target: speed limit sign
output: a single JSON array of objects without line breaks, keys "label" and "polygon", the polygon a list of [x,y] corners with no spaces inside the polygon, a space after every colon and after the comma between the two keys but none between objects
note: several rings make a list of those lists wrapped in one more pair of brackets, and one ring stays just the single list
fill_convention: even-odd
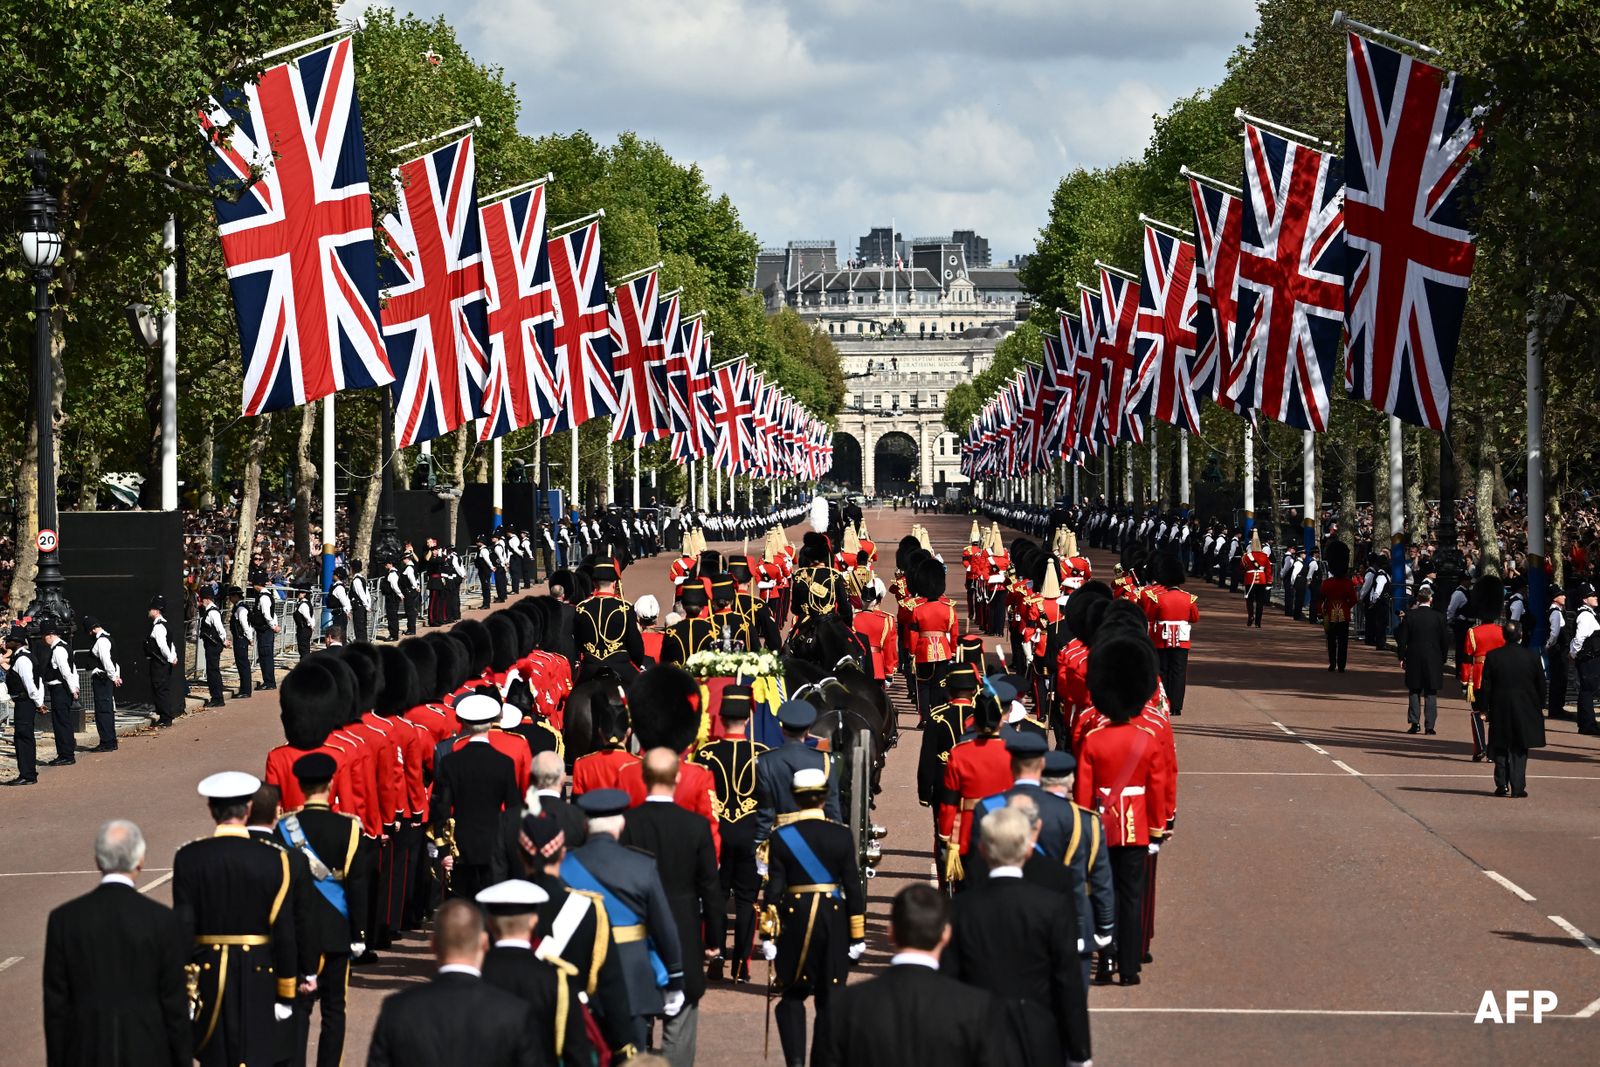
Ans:
[{"label": "speed limit sign", "polygon": [[42,553],[54,552],[58,544],[57,534],[53,529],[42,528],[37,532],[36,543],[38,550]]}]

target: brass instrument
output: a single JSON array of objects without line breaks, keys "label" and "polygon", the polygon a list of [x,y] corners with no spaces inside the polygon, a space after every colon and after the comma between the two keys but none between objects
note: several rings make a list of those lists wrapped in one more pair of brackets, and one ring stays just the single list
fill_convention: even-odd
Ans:
[{"label": "brass instrument", "polygon": [[203,1008],[199,985],[201,969],[200,965],[196,963],[187,963],[184,968],[186,990],[191,1022],[198,1018]]},{"label": "brass instrument", "polygon": [[440,879],[446,896],[451,888],[453,862],[449,868],[442,863],[443,856],[448,855],[454,860],[460,856],[455,833],[456,820],[453,816],[446,820],[443,830],[430,828],[427,835],[428,841],[440,852]]}]

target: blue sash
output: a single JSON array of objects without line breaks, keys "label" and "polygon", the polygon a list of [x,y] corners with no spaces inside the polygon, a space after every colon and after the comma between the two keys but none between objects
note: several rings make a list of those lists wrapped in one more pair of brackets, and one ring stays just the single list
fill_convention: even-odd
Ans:
[{"label": "blue sash", "polygon": [[[974,838],[970,847],[974,849],[978,848],[976,835],[978,826],[987,815],[1008,805],[1009,793],[999,793],[979,800],[975,809],[976,814],[973,823]],[[1042,846],[1036,842],[1034,846],[1034,853],[1041,855],[1047,854]]]},{"label": "blue sash", "polygon": [[[592,875],[575,855],[568,853],[561,863],[561,877],[574,888],[598,894],[602,899],[612,926],[632,926],[641,924],[642,919],[607,887]],[[665,988],[669,979],[667,970],[651,940],[646,938],[646,946],[656,988]]]},{"label": "blue sash", "polygon": [[[831,884],[836,882],[836,877],[827,870],[799,832],[797,825],[791,824],[776,830],[777,835],[785,844],[811,884]],[[842,891],[836,887],[829,896],[837,900],[842,897]]]},{"label": "blue sash", "polygon": [[314,879],[313,885],[321,894],[343,917],[348,918],[349,912],[345,889],[342,881],[332,875],[332,870],[317,854],[311,846],[297,820],[294,820],[294,830],[290,831],[287,819],[278,823],[278,832],[292,848],[314,858],[326,869],[330,871],[329,877],[322,879]]}]

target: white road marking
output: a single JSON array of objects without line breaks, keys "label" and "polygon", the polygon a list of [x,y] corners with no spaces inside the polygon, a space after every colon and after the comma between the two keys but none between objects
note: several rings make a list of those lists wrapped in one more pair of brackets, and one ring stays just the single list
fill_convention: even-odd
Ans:
[{"label": "white road marking", "polygon": [[1298,1016],[1379,1017],[1474,1017],[1476,1013],[1467,1011],[1351,1010],[1329,1009],[1275,1009],[1227,1008],[1147,1007],[1091,1007],[1091,1012],[1098,1013],[1212,1014],[1219,1015],[1273,1015]]},{"label": "white road marking", "polygon": [[173,873],[169,871],[160,877],[140,887],[139,892],[143,894],[147,894],[169,881],[173,879]]},{"label": "white road marking", "polygon": [[[1299,771],[1236,770],[1186,770],[1180,770],[1180,775],[1215,776],[1311,777],[1346,777],[1348,773]],[[1383,779],[1394,778],[1427,778],[1481,780],[1489,780],[1489,771],[1475,773],[1435,772],[1351,772],[1359,777]],[[1582,775],[1530,775],[1525,776],[1530,780],[1561,781],[1589,781],[1600,782],[1600,776]]]},{"label": "white road marking", "polygon": [[1362,777],[1361,773],[1355,770],[1343,761],[1336,759],[1332,761],[1334,765],[1340,768],[1352,776],[1357,777]]},{"label": "white road marking", "polygon": [[25,957],[19,956],[12,956],[0,961],[0,972],[4,971],[21,961]]},{"label": "white road marking", "polygon": [[1494,871],[1484,870],[1485,875],[1526,902],[1533,902],[1536,898],[1525,890],[1505,877]]},{"label": "white road marking", "polygon": [[1594,954],[1600,955],[1600,944],[1581,930],[1560,916],[1551,915],[1549,919]]},{"label": "white road marking", "polygon": [[1285,734],[1291,736],[1295,736],[1295,733],[1281,722],[1275,720],[1271,720],[1271,724],[1281,730]]},{"label": "white road marking", "polygon": [[1326,757],[1330,754],[1326,750],[1311,742],[1302,739],[1302,743],[1315,752]]},{"label": "white road marking", "polygon": [[1593,1017],[1600,1012],[1600,1000],[1599,998],[1575,1014],[1573,1018],[1580,1018],[1585,1019]]},{"label": "white road marking", "polygon": [[[66,876],[97,875],[101,873],[97,870],[73,870],[71,871],[36,871],[14,872],[0,872],[0,878],[25,877],[49,877]],[[145,868],[146,873],[171,870],[167,868]]]}]

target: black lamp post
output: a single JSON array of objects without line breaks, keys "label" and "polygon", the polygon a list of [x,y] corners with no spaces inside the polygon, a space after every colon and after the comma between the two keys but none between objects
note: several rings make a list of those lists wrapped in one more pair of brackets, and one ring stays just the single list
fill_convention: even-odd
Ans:
[{"label": "black lamp post", "polygon": [[19,243],[24,264],[35,284],[35,364],[34,368],[35,412],[38,437],[38,525],[40,534],[34,603],[28,608],[36,632],[41,621],[51,619],[63,639],[69,641],[75,629],[74,613],[64,594],[57,535],[57,486],[52,414],[51,305],[49,286],[64,243],[59,228],[57,199],[47,190],[48,168],[44,151],[30,148],[26,155],[34,183],[24,196],[19,224]]},{"label": "black lamp post", "polygon": [[1462,579],[1463,560],[1457,545],[1458,532],[1456,517],[1457,480],[1453,447],[1450,439],[1451,423],[1448,419],[1440,435],[1440,482],[1439,519],[1436,535],[1436,551],[1433,563],[1436,580],[1440,589],[1445,591],[1446,602],[1453,593],[1456,583]]},{"label": "black lamp post", "polygon": [[385,563],[394,562],[398,567],[403,548],[398,536],[395,512],[394,464],[395,460],[393,405],[389,388],[385,385],[378,390],[381,412],[382,450],[380,458],[381,468],[381,484],[376,541],[374,547],[375,559],[369,568],[374,574],[381,575]]}]

